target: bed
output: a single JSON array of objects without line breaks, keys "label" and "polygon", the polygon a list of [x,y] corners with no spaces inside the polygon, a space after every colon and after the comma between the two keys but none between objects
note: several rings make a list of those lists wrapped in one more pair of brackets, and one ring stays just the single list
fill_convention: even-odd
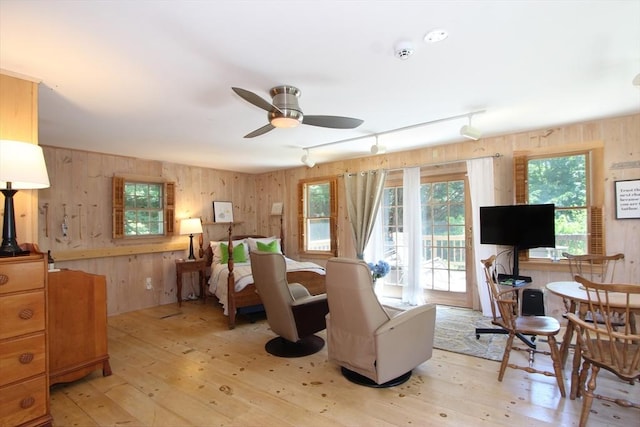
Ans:
[{"label": "bed", "polygon": [[[227,238],[211,242],[204,251],[204,257],[211,273],[207,281],[209,293],[215,295],[228,317],[229,330],[235,328],[237,314],[248,314],[258,311],[262,311],[262,303],[256,291],[251,274],[251,269],[249,259],[249,250],[256,250],[258,242],[273,248],[274,244],[282,252],[281,245],[282,239],[257,235],[248,235],[232,236],[231,227]],[[316,264],[308,262],[299,262],[285,257],[287,261],[287,278],[289,283],[299,283],[305,286],[312,295],[326,293],[324,268]],[[234,260],[234,253],[240,245],[245,245],[246,257],[245,262]],[[226,250],[226,261],[224,254]]]}]

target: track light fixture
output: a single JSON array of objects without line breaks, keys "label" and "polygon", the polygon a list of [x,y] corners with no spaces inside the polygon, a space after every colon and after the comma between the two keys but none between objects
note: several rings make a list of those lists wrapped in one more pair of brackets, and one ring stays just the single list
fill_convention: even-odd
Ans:
[{"label": "track light fixture", "polygon": [[305,153],[301,158],[302,163],[304,163],[307,167],[311,168],[315,166],[315,161],[313,161],[309,153],[309,149],[305,149]]},{"label": "track light fixture", "polygon": [[460,135],[464,137],[468,138],[472,140],[479,140],[482,136],[482,132],[478,129],[474,127],[471,124],[471,120],[472,116],[471,113],[468,117],[469,122],[468,125],[465,125],[461,127],[460,131]]},{"label": "track light fixture", "polygon": [[386,152],[386,147],[378,144],[378,137],[376,134],[375,139],[375,144],[371,146],[371,148],[370,150],[372,155],[382,154]]},{"label": "track light fixture", "polygon": [[482,135],[481,131],[471,126],[471,118],[473,115],[485,113],[487,110],[477,110],[471,112],[452,116],[435,119],[416,124],[369,134],[341,140],[323,143],[304,148],[306,154],[300,160],[309,167],[315,166],[315,162],[310,157],[309,150],[341,144],[349,142],[358,141],[367,138],[376,137],[375,143],[369,148],[372,155],[382,154],[386,152],[386,146],[378,144],[378,136],[389,135],[398,132],[422,127],[428,125],[455,120],[459,120],[467,117],[469,121],[469,125],[463,126],[460,130],[461,135],[474,140],[480,139]]}]

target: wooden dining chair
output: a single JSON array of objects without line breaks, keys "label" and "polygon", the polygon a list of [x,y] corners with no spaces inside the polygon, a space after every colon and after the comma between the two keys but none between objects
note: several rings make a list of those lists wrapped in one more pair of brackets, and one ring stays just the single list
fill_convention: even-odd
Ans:
[{"label": "wooden dining chair", "polygon": [[624,259],[624,254],[618,253],[611,255],[595,255],[591,254],[579,255],[574,255],[563,251],[562,256],[568,260],[572,281],[575,274],[594,282],[605,283],[613,283],[617,262]]},{"label": "wooden dining chair", "polygon": [[[579,374],[579,378],[575,378],[578,372],[577,366],[580,362],[579,358],[574,359],[574,368],[572,376],[572,382],[578,380],[578,397],[583,393],[583,402],[580,421],[580,427],[586,425],[594,398],[600,399],[618,404],[623,407],[631,407],[640,409],[640,403],[635,403],[628,400],[628,396],[612,397],[595,393],[597,376],[601,368],[614,374],[623,380],[632,383],[640,378],[640,335],[633,333],[631,322],[626,322],[623,328],[616,328],[612,320],[620,311],[619,307],[614,309],[610,306],[611,294],[616,293],[624,294],[626,298],[626,308],[622,310],[626,318],[632,318],[634,314],[629,307],[630,298],[634,295],[640,295],[640,285],[624,284],[608,284],[596,283],[578,275],[574,278],[587,289],[589,312],[599,312],[602,322],[587,322],[574,313],[568,313],[568,319],[574,326],[577,332],[577,351],[583,362],[583,367]],[[591,374],[587,382],[589,370]]]},{"label": "wooden dining chair", "polygon": [[[624,260],[624,254],[618,253],[611,255],[595,255],[591,254],[579,255],[573,255],[564,251],[562,254],[568,261],[570,269],[570,276],[572,281],[576,275],[585,278],[590,281],[600,283],[614,283],[615,271],[618,261]],[[626,319],[624,315],[620,313],[614,313],[610,320],[614,327],[624,326]],[[593,313],[589,310],[583,320],[600,322],[601,320],[599,313]],[[564,302],[568,312],[569,305],[567,301]],[[629,319],[633,324],[635,322],[633,317]]]},{"label": "wooden dining chair", "polygon": [[[508,338],[505,347],[499,373],[498,380],[502,381],[507,367],[514,369],[519,369],[531,373],[536,373],[555,377],[562,397],[566,396],[560,352],[555,336],[560,332],[560,324],[555,318],[547,316],[519,316],[516,292],[519,291],[515,288],[509,288],[501,291],[495,280],[495,268],[494,263],[497,256],[493,255],[489,258],[482,261],[484,267],[485,277],[493,300],[497,306],[500,314],[499,323],[508,333]],[[513,345],[514,339],[519,335],[529,335],[546,337],[550,351],[546,351],[531,347],[521,348]],[[554,372],[540,370],[533,367],[534,354],[542,354],[551,356]],[[511,350],[527,352],[529,356],[529,366],[520,366],[509,362]]]}]

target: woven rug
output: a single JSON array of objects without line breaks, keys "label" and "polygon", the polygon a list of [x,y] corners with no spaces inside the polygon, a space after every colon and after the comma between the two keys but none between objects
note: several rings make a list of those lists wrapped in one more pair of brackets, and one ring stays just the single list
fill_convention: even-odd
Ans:
[{"label": "woven rug", "polygon": [[438,305],[437,310],[434,343],[434,348],[491,360],[501,361],[506,341],[506,335],[494,334],[483,334],[476,340],[475,327],[487,328],[496,327],[491,324],[489,317],[484,317],[481,312],[461,308]]}]

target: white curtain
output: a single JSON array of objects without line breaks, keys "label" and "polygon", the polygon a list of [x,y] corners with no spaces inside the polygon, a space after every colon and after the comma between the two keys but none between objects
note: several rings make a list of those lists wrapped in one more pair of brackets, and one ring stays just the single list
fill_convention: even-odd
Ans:
[{"label": "white curtain", "polygon": [[467,170],[469,181],[473,225],[474,261],[478,293],[480,300],[482,311],[484,316],[492,316],[488,291],[484,277],[484,272],[481,260],[486,259],[493,254],[496,254],[497,249],[495,245],[486,245],[480,244],[480,231],[479,208],[482,206],[491,206],[495,205],[493,166],[493,157],[467,160]]},{"label": "white curtain", "polygon": [[[380,260],[384,260],[384,248],[383,219],[383,209],[378,209],[373,226],[373,230],[372,231],[364,253],[364,261],[376,263]],[[376,281],[374,290],[377,295],[381,295],[384,284],[384,279],[380,279]]]},{"label": "white curtain", "polygon": [[352,230],[356,253],[358,259],[364,259],[364,251],[373,229],[376,216],[381,202],[386,174],[386,170],[375,170],[373,171],[361,172],[344,175],[346,194],[347,210]]},{"label": "white curtain", "polygon": [[408,168],[403,170],[403,230],[402,234],[404,241],[405,249],[405,253],[402,259],[402,268],[405,274],[405,283],[402,294],[402,302],[411,305],[420,305],[425,303],[422,289],[420,285],[420,272],[423,261],[421,248],[422,242],[420,190],[420,167]]}]

